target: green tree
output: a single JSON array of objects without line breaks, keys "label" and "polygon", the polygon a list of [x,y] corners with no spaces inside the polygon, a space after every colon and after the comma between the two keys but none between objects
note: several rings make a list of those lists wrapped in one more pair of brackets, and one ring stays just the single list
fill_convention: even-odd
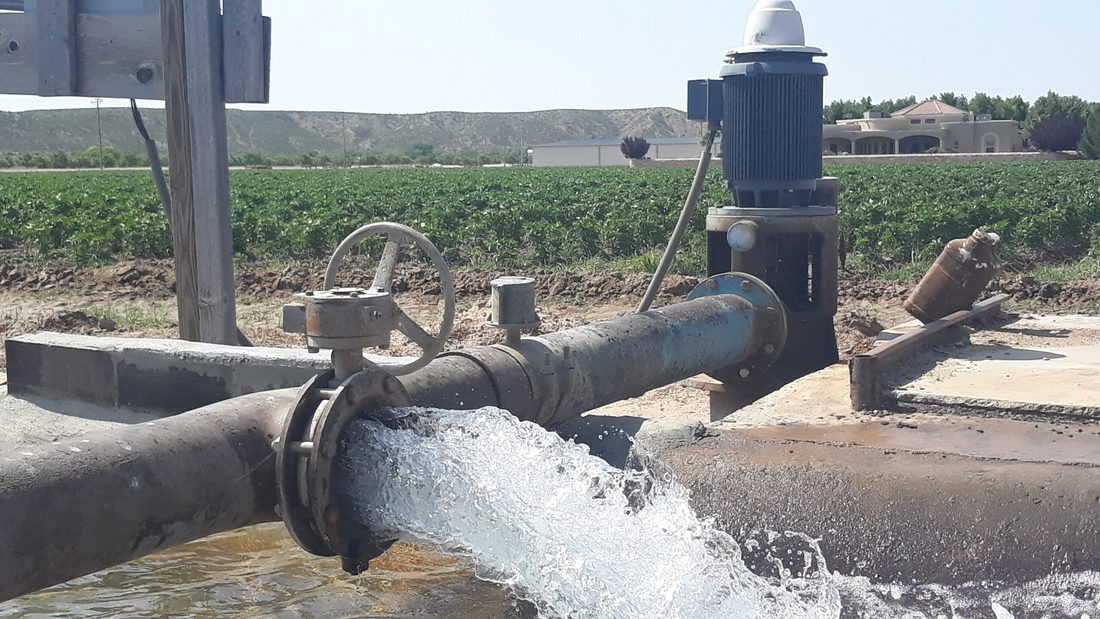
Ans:
[{"label": "green tree", "polygon": [[999,111],[999,106],[1004,101],[999,97],[994,98],[983,92],[978,92],[969,100],[969,111],[976,115],[988,114],[994,118],[997,118]]},{"label": "green tree", "polygon": [[1020,96],[1016,96],[1003,100],[998,103],[998,111],[994,114],[994,119],[1013,120],[1023,123],[1027,120],[1031,105]]},{"label": "green tree", "polygon": [[1041,118],[1033,124],[1029,132],[1029,139],[1035,148],[1045,151],[1063,151],[1076,149],[1080,143],[1085,126],[1085,121],[1081,118],[1059,115],[1053,115]]},{"label": "green tree", "polygon": [[435,155],[435,146],[428,144],[414,144],[407,149],[406,154],[411,158],[422,163],[431,163]]},{"label": "green tree", "polygon": [[964,110],[969,110],[969,102],[965,96],[955,94],[954,92],[943,92],[935,97],[940,101],[948,105]]},{"label": "green tree", "polygon": [[909,97],[893,100],[885,100],[878,105],[876,111],[880,111],[886,114],[890,114],[899,110],[917,103],[917,99],[915,95],[910,95]]},{"label": "green tree", "polygon": [[68,168],[71,166],[71,162],[68,153],[61,151],[57,151],[50,154],[50,167],[61,169]]},{"label": "green tree", "polygon": [[[1100,159],[1100,104],[1095,104],[1087,120],[1086,126],[1078,147],[1079,152],[1084,156],[1090,159]],[[1096,238],[1098,245],[1100,247],[1100,238]]]},{"label": "green tree", "polygon": [[1074,96],[1062,96],[1051,90],[1047,95],[1039,98],[1030,107],[1027,118],[1027,127],[1029,131],[1036,123],[1045,118],[1057,116],[1079,120],[1083,121],[1088,113],[1089,104],[1081,98]]},{"label": "green tree", "polygon": [[867,112],[877,112],[888,115],[900,109],[916,103],[916,96],[911,96],[895,100],[891,99],[883,100],[876,104],[869,96],[858,101],[852,100],[839,100],[831,102],[822,112],[825,123],[834,124],[839,120],[859,119]]}]

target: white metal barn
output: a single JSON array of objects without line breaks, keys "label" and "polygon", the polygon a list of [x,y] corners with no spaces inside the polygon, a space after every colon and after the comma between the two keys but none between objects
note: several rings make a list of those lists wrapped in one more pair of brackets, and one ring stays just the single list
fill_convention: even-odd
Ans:
[{"label": "white metal barn", "polygon": [[[529,151],[533,165],[537,167],[577,167],[628,166],[628,161],[620,151],[621,139],[595,139],[593,140],[573,140],[533,146]],[[646,138],[650,145],[650,149],[647,155],[647,159],[673,159],[696,158],[700,155],[701,139],[697,137],[684,137],[682,138]]]}]

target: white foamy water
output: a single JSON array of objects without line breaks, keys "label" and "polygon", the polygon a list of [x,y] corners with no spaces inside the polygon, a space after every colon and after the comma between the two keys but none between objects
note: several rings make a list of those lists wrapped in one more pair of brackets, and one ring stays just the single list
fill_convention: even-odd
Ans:
[{"label": "white foamy water", "polygon": [[422,415],[411,431],[390,429],[374,421],[360,421],[348,430],[342,465],[345,477],[338,482],[356,511],[355,518],[374,529],[472,556],[480,577],[506,585],[550,617],[658,617],[681,618],[746,617],[838,617],[840,597],[825,569],[795,578],[765,579],[748,571],[735,540],[695,515],[688,502],[688,491],[669,477],[655,479],[642,472],[624,472],[589,454],[587,447],[570,442],[496,408],[476,411],[410,411]]},{"label": "white foamy water", "polygon": [[[872,584],[868,579],[830,574],[816,542],[797,534],[756,533],[744,541],[745,557],[753,562],[751,572],[742,558],[742,546],[691,510],[688,491],[665,472],[618,470],[578,445],[497,409],[471,411],[404,410],[393,412],[403,423],[358,420],[347,431],[336,483],[356,520],[392,537],[424,543],[473,560],[480,578],[502,585],[535,605],[543,617],[643,618],[792,617],[998,619],[1032,617],[1079,619],[1100,619],[1100,573],[1056,574],[1024,585],[987,582],[948,587],[932,584]],[[791,565],[801,565],[805,573],[789,573]]]}]

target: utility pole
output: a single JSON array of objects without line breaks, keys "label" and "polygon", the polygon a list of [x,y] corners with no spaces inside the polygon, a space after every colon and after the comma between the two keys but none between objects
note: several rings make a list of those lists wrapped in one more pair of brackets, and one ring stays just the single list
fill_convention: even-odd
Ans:
[{"label": "utility pole", "polygon": [[95,100],[101,168],[105,167],[101,99],[164,100],[168,125],[173,253],[175,259],[180,333],[183,339],[231,345],[241,341],[236,328],[225,109],[226,103],[268,103],[272,22],[262,14],[262,0],[144,0],[140,2],[68,0],[0,0],[0,8],[33,6],[32,12],[0,12],[0,94],[85,97]]},{"label": "utility pole", "polygon": [[101,105],[102,99],[97,97],[95,101],[97,116],[98,146],[98,153],[99,167],[101,171],[104,169],[103,146],[103,138],[101,118]]}]

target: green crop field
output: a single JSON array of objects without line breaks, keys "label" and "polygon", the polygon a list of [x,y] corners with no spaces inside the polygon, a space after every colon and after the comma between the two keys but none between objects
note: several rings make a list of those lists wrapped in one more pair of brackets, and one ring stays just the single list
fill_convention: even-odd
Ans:
[{"label": "green crop field", "polygon": [[[687,169],[603,169],[540,169],[237,171],[232,174],[232,217],[236,252],[243,258],[313,257],[327,254],[344,235],[361,224],[381,220],[404,222],[430,235],[453,264],[505,267],[558,266],[632,259],[664,246],[692,177]],[[865,264],[901,264],[933,258],[945,242],[983,225],[1003,235],[1008,253],[1079,255],[1100,248],[1100,162],[1062,162],[1025,164],[829,166],[826,173],[842,178],[842,225],[850,246]],[[149,176],[141,172],[0,173],[0,249],[17,249],[77,263],[106,262],[123,256],[162,257],[170,255],[170,238]],[[719,171],[713,170],[695,227],[701,231],[705,208],[728,203]],[[682,266],[694,268],[702,262],[703,234],[691,234]]]}]

